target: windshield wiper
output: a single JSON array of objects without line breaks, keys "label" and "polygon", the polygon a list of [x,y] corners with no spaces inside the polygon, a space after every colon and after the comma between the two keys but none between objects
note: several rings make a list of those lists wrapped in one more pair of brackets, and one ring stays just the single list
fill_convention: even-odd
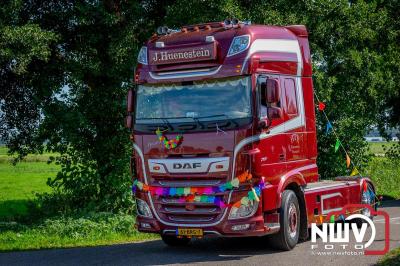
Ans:
[{"label": "windshield wiper", "polygon": [[[226,120],[233,124],[234,124],[237,128],[238,124],[234,119],[229,116],[225,114],[216,114],[218,115],[213,115],[201,117],[197,117],[197,119],[211,118],[224,117],[226,118]],[[216,121],[210,121],[210,123],[214,123]],[[216,125],[218,126],[217,122]],[[206,122],[205,120],[204,122]]]},{"label": "windshield wiper", "polygon": [[162,118],[141,118],[137,120],[162,120],[165,125],[167,125],[168,128],[173,131],[174,129],[174,128],[171,123],[174,123],[176,127],[178,127],[179,128],[182,123],[188,123],[186,122],[180,122],[172,121],[170,120],[181,119],[190,119],[197,124],[198,124],[203,130],[204,126],[196,117],[187,116],[183,116],[185,117],[180,117]]},{"label": "windshield wiper", "polygon": [[231,119],[228,115],[224,114],[216,114],[218,115],[214,115],[199,117],[195,117],[198,119],[208,118],[212,118],[221,117],[221,116],[225,117],[229,119]]}]

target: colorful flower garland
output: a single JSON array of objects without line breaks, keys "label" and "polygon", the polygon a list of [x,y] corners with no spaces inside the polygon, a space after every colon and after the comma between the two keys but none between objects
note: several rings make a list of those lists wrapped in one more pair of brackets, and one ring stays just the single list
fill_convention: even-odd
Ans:
[{"label": "colorful flower garland", "polygon": [[176,139],[167,140],[169,139],[163,135],[163,130],[162,132],[159,128],[156,130],[156,134],[159,140],[164,146],[167,149],[173,149],[180,145],[181,144],[183,140],[183,136],[182,135],[178,135],[174,138]]},{"label": "colorful flower garland", "polygon": [[251,201],[258,201],[262,190],[265,186],[264,179],[255,187],[253,187],[249,190],[247,195],[240,200],[233,204],[225,204],[222,196],[214,195],[215,194],[221,192],[232,190],[239,187],[241,183],[251,180],[252,176],[248,171],[246,171],[234,179],[219,186],[207,187],[168,187],[150,186],[139,181],[137,179],[133,182],[132,189],[133,195],[137,189],[144,192],[149,192],[153,195],[162,196],[178,197],[177,202],[194,202],[213,203],[221,208],[223,207],[230,206],[238,208],[242,205],[248,206]]}]

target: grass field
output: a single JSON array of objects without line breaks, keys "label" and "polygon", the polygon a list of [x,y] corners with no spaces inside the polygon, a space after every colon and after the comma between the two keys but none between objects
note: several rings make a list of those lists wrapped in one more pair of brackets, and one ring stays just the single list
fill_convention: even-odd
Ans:
[{"label": "grass field", "polygon": [[384,155],[385,151],[384,147],[385,148],[389,148],[392,144],[392,142],[370,142],[369,145],[370,149],[370,153],[374,154],[375,155]]},{"label": "grass field", "polygon": [[397,248],[391,251],[383,257],[381,258],[377,264],[377,266],[396,266],[400,265],[400,248]]},{"label": "grass field", "polygon": [[34,198],[34,193],[47,192],[51,190],[46,184],[47,179],[55,176],[59,169],[59,167],[53,164],[47,164],[49,157],[56,155],[52,153],[45,153],[41,155],[28,155],[23,162],[18,163],[15,166],[11,164],[13,158],[7,155],[7,148],[3,146],[0,146],[0,217],[20,215],[26,214],[28,202]]},{"label": "grass field", "polygon": [[388,159],[381,157],[372,157],[367,167],[363,172],[363,174],[370,177],[373,181],[376,187],[377,191],[376,190],[377,195],[383,195],[387,199],[400,199],[400,165],[389,161]]},{"label": "grass field", "polygon": [[133,226],[136,220],[132,215],[105,213],[92,213],[71,217],[54,217],[48,218],[44,217],[40,221],[30,222],[21,222],[21,217],[29,216],[28,209],[29,202],[35,198],[35,193],[52,191],[46,184],[48,178],[54,178],[60,167],[53,164],[47,164],[49,157],[56,154],[30,155],[22,162],[12,166],[12,159],[7,154],[7,149],[0,146],[0,251],[66,247],[90,246],[140,241],[159,238],[155,235],[139,233]]},{"label": "grass field", "polygon": [[366,169],[364,169],[363,173],[371,178],[376,186],[378,195],[383,195],[388,198],[400,199],[400,165],[393,162],[384,157],[385,153],[385,149],[389,148],[394,142],[370,142],[369,145],[371,154],[376,155],[375,157],[372,157]]},{"label": "grass field", "polygon": [[139,233],[133,226],[135,219],[132,215],[128,215],[105,213],[91,213],[85,215],[73,217],[56,217],[45,219],[40,223],[27,225],[16,222],[0,222],[0,251],[21,250],[26,250],[46,248],[58,248],[87,246],[93,246],[142,241],[152,239],[157,239],[158,235]]},{"label": "grass field", "polygon": [[14,166],[9,163],[5,162],[0,164],[0,216],[11,216],[21,214],[26,214],[28,201],[34,199],[34,193],[41,192],[47,192],[51,190],[46,184],[47,178],[54,177],[59,169],[59,167],[55,165],[49,165],[45,162],[22,162]]},{"label": "grass field", "polygon": [[[50,156],[54,156],[58,154],[55,153],[45,153],[41,154],[31,154],[27,156],[24,160],[26,162],[47,162]],[[11,162],[14,160],[12,159],[16,156],[9,156],[7,153],[8,149],[4,146],[0,146],[0,163]]]}]

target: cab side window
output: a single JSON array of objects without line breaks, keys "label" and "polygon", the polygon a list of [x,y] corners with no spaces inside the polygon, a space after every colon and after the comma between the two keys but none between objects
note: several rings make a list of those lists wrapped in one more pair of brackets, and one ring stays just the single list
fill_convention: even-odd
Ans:
[{"label": "cab side window", "polygon": [[285,93],[286,107],[286,111],[289,116],[295,116],[298,114],[297,99],[296,91],[295,86],[295,82],[293,78],[286,78],[284,81]]},{"label": "cab side window", "polygon": [[260,100],[259,104],[260,108],[260,118],[263,118],[267,116],[267,111],[268,105],[266,97],[266,85],[264,84],[260,86]]}]

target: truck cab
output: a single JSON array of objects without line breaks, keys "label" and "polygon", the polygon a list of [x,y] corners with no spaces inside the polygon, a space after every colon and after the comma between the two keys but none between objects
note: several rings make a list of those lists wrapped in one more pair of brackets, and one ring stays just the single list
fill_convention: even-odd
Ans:
[{"label": "truck cab", "polygon": [[137,225],[139,231],[159,233],[167,244],[174,245],[187,244],[192,237],[218,236],[232,237],[274,235],[278,247],[285,250],[292,249],[300,238],[307,238],[308,228],[315,218],[342,207],[346,204],[361,202],[363,183],[373,184],[367,178],[350,178],[334,181],[320,181],[316,162],[317,150],[314,98],[311,61],[307,29],[301,25],[281,27],[252,24],[235,20],[186,26],[174,31],[163,26],[140,50],[135,75],[135,88],[128,93],[128,113],[126,122],[131,131],[133,150],[131,161],[134,193],[138,212]]}]

